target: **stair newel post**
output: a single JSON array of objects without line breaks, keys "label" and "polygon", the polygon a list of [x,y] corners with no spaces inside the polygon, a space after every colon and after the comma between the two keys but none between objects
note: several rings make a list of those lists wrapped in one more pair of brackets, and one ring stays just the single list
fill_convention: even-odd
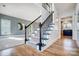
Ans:
[{"label": "stair newel post", "polygon": [[39,42],[39,49],[41,52],[42,45],[41,34],[41,21],[39,24],[39,30],[40,28],[39,35],[40,35]]},{"label": "stair newel post", "polygon": [[26,29],[26,25],[25,28],[25,43],[26,45],[27,37],[26,34],[27,36]]}]

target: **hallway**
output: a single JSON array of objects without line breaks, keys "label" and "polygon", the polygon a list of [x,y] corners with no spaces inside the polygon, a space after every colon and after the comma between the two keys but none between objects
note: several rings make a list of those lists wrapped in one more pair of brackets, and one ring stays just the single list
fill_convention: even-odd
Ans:
[{"label": "hallway", "polygon": [[44,51],[42,52],[38,52],[33,48],[29,46],[25,45],[22,45],[11,48],[4,50],[0,51],[0,55],[2,55],[5,56],[3,55],[11,56],[9,55],[14,56],[67,56],[74,55],[78,56],[79,54],[79,49],[78,49],[75,41],[70,39],[71,38],[67,39],[69,38],[62,38],[64,39],[60,39],[48,48]]}]

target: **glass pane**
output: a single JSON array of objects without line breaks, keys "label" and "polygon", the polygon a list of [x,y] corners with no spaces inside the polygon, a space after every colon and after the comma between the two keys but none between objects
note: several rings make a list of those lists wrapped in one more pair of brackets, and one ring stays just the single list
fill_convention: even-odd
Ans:
[{"label": "glass pane", "polygon": [[1,35],[6,35],[11,34],[10,29],[11,31],[10,27],[11,28],[10,24],[11,26],[10,22],[11,24],[10,20],[5,19],[1,19]]}]

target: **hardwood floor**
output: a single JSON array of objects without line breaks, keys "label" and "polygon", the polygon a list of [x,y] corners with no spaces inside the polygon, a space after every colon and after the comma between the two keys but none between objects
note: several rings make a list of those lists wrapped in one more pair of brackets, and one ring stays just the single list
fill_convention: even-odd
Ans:
[{"label": "hardwood floor", "polygon": [[0,55],[2,56],[6,56],[4,55],[9,56],[79,56],[79,49],[76,44],[75,40],[73,40],[69,38],[64,38],[60,39],[53,44],[48,48],[42,52],[39,52],[30,46],[24,45],[26,44],[15,47],[11,48],[0,51]]}]

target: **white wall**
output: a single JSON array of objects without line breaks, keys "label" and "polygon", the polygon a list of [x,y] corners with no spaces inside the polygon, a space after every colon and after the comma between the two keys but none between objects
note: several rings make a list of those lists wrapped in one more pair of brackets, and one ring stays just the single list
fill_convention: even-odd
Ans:
[{"label": "white wall", "polygon": [[74,11],[70,12],[68,12],[64,13],[58,17],[63,18],[68,16],[72,16]]},{"label": "white wall", "polygon": [[42,23],[45,19],[46,21],[46,19],[49,15],[50,14],[47,10],[42,7],[42,3],[37,4],[37,3],[34,4],[40,9],[40,13],[41,17],[37,22],[41,21],[40,22]]},{"label": "white wall", "polygon": [[53,24],[54,22],[57,28],[57,32],[59,33],[56,34],[58,39],[61,37],[61,19],[55,6],[54,9],[54,13]]},{"label": "white wall", "polygon": [[[40,8],[37,7],[37,6],[32,3],[3,3],[5,4],[1,3],[0,4],[0,13],[3,14],[16,17],[21,18],[23,19],[32,21],[36,19],[40,14]],[[7,5],[5,7],[1,6],[3,5]]]},{"label": "white wall", "polygon": [[78,37],[77,28],[78,30],[77,25],[78,16],[79,8],[79,3],[78,5],[77,3],[76,8],[73,15],[73,28],[74,26],[73,34],[73,38],[74,40],[78,40]]},{"label": "white wall", "polygon": [[[73,34],[73,38],[76,42],[77,43],[77,47],[79,47],[79,34],[77,30],[78,30],[77,23],[78,23],[77,20],[79,20],[78,17],[79,17],[78,12],[79,14],[79,3],[78,5],[77,3],[76,8],[73,15],[73,28],[74,26]],[[78,24],[78,26],[79,26],[79,25]]]},{"label": "white wall", "polygon": [[73,40],[77,40],[77,23],[76,25],[77,20],[76,22],[77,16],[75,11],[74,10],[73,17],[73,38],[72,36]]}]

